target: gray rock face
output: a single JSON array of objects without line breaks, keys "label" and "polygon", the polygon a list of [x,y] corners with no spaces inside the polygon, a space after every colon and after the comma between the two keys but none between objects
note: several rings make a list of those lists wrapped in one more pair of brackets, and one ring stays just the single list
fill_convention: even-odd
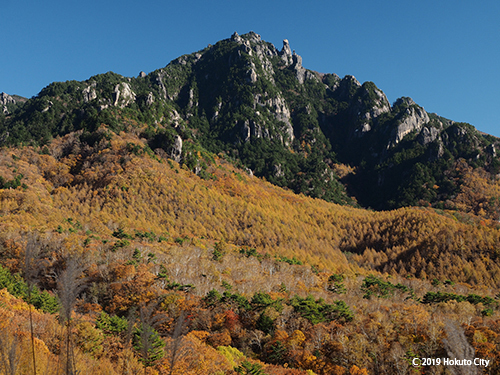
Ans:
[{"label": "gray rock face", "polygon": [[442,142],[439,142],[438,144],[438,148],[434,156],[433,156],[435,161],[436,160],[440,158],[444,155],[444,147]]},{"label": "gray rock face", "polygon": [[[240,37],[239,39],[236,39],[241,41],[241,48],[238,52],[238,59],[242,58],[242,53],[245,53],[251,56],[256,56],[264,72],[265,77],[270,80],[274,83],[274,77],[273,79],[274,71],[272,65],[268,58],[268,57],[273,55],[273,51],[272,51],[266,46],[262,45],[262,43],[255,44],[251,44],[250,40],[245,40]],[[248,69],[246,73],[247,73],[247,81],[252,84],[257,82],[258,78],[256,64],[253,59],[248,59],[247,62]],[[232,62],[230,59],[229,63],[231,66]]]},{"label": "gray rock face", "polygon": [[263,136],[267,136],[269,135],[268,131],[267,134],[265,131],[263,132],[262,126],[252,120],[249,121],[249,122],[251,133],[251,134],[257,138],[262,138]]},{"label": "gray rock face", "polygon": [[[375,125],[379,116],[383,114],[391,111],[391,106],[385,94],[380,89],[376,88],[374,89],[375,99],[370,99],[370,92],[362,85],[362,91],[358,99],[357,105],[352,106],[352,114],[360,125],[355,130],[355,136],[360,137],[365,133],[369,132],[372,128],[372,124]],[[370,104],[367,109],[363,104],[363,102],[369,102]],[[354,86],[356,84],[353,80]]]},{"label": "gray rock face", "polygon": [[16,100],[11,96],[7,94],[2,92],[1,94],[0,92],[0,103],[2,106],[2,110],[4,114],[8,114],[9,113],[7,107],[7,105],[16,103]]},{"label": "gray rock face", "polygon": [[418,138],[418,142],[424,146],[436,140],[439,136],[440,131],[434,127],[424,127],[419,134]]},{"label": "gray rock face", "polygon": [[286,39],[284,39],[283,42],[283,46],[281,51],[279,54],[282,60],[286,66],[290,65],[292,62],[292,52],[289,43],[290,42]]},{"label": "gray rock face", "polygon": [[183,144],[182,138],[178,135],[176,135],[174,143],[171,148],[170,151],[170,157],[177,162],[180,162],[182,154],[182,150]]},{"label": "gray rock face", "polygon": [[406,135],[415,130],[420,131],[426,123],[427,124],[430,120],[428,114],[423,108],[415,104],[415,102],[410,98],[401,98],[396,101],[395,106],[403,105],[407,107],[400,116],[397,127],[392,132],[388,146],[388,148],[393,147],[403,139]]},{"label": "gray rock face", "polygon": [[258,77],[256,72],[254,63],[252,61],[250,69],[247,71],[248,79],[247,77],[248,82],[253,83],[257,82]]},{"label": "gray rock face", "polygon": [[[258,63],[251,59],[248,61],[247,80],[250,83],[257,83],[258,77],[256,64],[260,63],[265,78],[274,84],[274,70],[271,58],[277,56],[281,58],[285,66],[292,66],[295,71],[296,77],[301,84],[307,79],[316,79],[315,75],[305,69],[302,65],[302,58],[291,50],[288,40],[283,40],[283,47],[280,52],[272,45],[266,43],[262,43],[260,35],[251,32],[243,38],[236,33],[230,38],[241,45],[237,58],[241,58],[243,52],[258,58]],[[231,65],[235,59],[231,55],[229,63]]]},{"label": "gray rock face", "polygon": [[273,170],[274,174],[275,177],[279,178],[284,176],[284,172],[281,164],[277,164],[273,166]]},{"label": "gray rock face", "polygon": [[154,96],[152,92],[150,92],[149,91],[148,96],[146,100],[146,104],[149,106],[151,106],[154,102]]},{"label": "gray rock face", "polygon": [[[250,40],[244,40],[242,45],[243,51],[247,53],[251,56],[257,57],[258,62],[256,63],[261,65],[265,78],[274,84],[274,70],[270,58],[278,55],[278,52],[274,46],[260,42],[260,37],[256,34],[250,34]],[[249,69],[247,72],[250,82],[254,83],[258,80],[256,64],[251,58],[248,62]]]},{"label": "gray rock face", "polygon": [[254,109],[258,109],[260,107],[270,107],[272,113],[276,119],[284,124],[283,128],[279,129],[285,134],[285,139],[281,139],[282,143],[288,146],[294,139],[293,124],[292,126],[291,114],[289,109],[284,98],[280,95],[273,98],[269,98],[265,101],[260,94],[256,94],[254,98]]},{"label": "gray rock face", "polygon": [[[180,126],[181,122],[181,117],[179,113],[174,109],[173,109],[169,116],[171,122],[174,127],[177,128]],[[181,141],[182,143],[182,140]]]},{"label": "gray rock face", "polygon": [[262,126],[252,120],[250,120],[246,119],[243,123],[241,130],[241,134],[244,141],[244,142],[248,142],[252,136],[256,138],[260,138],[264,137],[269,136],[269,132],[265,128],[263,132],[263,130]]},{"label": "gray rock face", "polygon": [[161,92],[163,99],[172,99],[167,94],[167,90],[165,85],[163,81],[165,74],[164,70],[160,70],[157,77],[156,78],[156,82],[159,87],[159,91]]},{"label": "gray rock face", "polygon": [[452,131],[454,135],[461,139],[463,139],[467,134],[467,130],[464,128],[459,126],[455,126],[457,127],[452,128]]},{"label": "gray rock face", "polygon": [[242,139],[243,137],[244,142],[248,142],[250,140],[251,134],[251,129],[249,125],[249,120],[246,120],[243,124],[242,131],[241,129],[242,135]]},{"label": "gray rock face", "polygon": [[498,156],[497,155],[495,144],[494,143],[490,145],[489,145],[486,150],[489,153],[494,157]]},{"label": "gray rock face", "polygon": [[193,88],[192,87],[189,91],[189,98],[188,107],[191,108],[194,106],[197,106],[198,104],[195,100],[195,93]]},{"label": "gray rock face", "polygon": [[242,39],[237,32],[234,32],[232,36],[231,35],[231,40],[236,42],[238,43],[242,43]]},{"label": "gray rock face", "polygon": [[302,66],[302,57],[294,52],[293,52],[292,56],[292,60],[293,68],[295,71],[295,75],[300,84],[303,84],[306,79],[317,79],[317,78],[314,74],[307,70]]},{"label": "gray rock face", "polygon": [[49,111],[53,105],[54,103],[52,101],[48,101],[47,105],[44,109],[43,108],[41,112],[43,113]]},{"label": "gray rock face", "polygon": [[261,36],[252,31],[251,30],[248,34],[249,38],[249,41],[253,43],[257,43],[261,42]]},{"label": "gray rock face", "polygon": [[[326,89],[332,92],[334,92],[339,87],[341,80],[339,76],[337,74],[333,73],[328,73],[330,74],[322,74],[322,81],[325,86]],[[334,81],[334,83],[328,81],[327,79],[331,77],[333,77]]]},{"label": "gray rock face", "polygon": [[123,108],[135,101],[136,95],[131,89],[128,83],[123,82],[117,85],[116,85],[114,90],[113,97],[114,102],[113,105],[115,106],[119,106]]},{"label": "gray rock face", "polygon": [[195,56],[195,61],[194,59],[193,64],[195,64],[201,59],[202,55],[200,53],[196,53]]},{"label": "gray rock face", "polygon": [[296,73],[296,77],[300,84],[303,84],[306,77],[306,71],[304,67],[302,65],[302,57],[295,53],[294,52],[292,57],[293,61],[293,67]]},{"label": "gray rock face", "polygon": [[218,102],[217,105],[216,109],[213,115],[212,120],[216,120],[219,116],[220,111],[222,107],[222,102]]},{"label": "gray rock face", "polygon": [[16,100],[11,96],[3,92],[1,93],[0,94],[0,104],[5,105],[11,104],[15,104],[16,102]]},{"label": "gray rock face", "polygon": [[82,90],[82,93],[84,98],[84,102],[89,102],[97,98],[96,87],[96,82],[92,82],[92,84]]}]

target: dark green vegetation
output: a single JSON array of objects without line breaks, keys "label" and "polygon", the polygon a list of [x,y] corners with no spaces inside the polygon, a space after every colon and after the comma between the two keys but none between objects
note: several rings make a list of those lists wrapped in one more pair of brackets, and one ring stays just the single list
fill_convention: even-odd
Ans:
[{"label": "dark green vegetation", "polygon": [[[321,74],[303,69],[300,56],[291,54],[287,42],[281,52],[252,32],[241,36],[236,34],[196,53],[179,57],[164,68],[135,78],[126,78],[111,72],[94,76],[85,81],[54,82],[23,104],[10,105],[8,114],[0,114],[0,143],[6,145],[36,145],[42,147],[55,137],[77,132],[76,146],[84,152],[89,146],[105,148],[115,132],[134,132],[146,139],[149,147],[139,149],[132,145],[130,151],[134,153],[162,154],[175,159],[205,179],[212,178],[206,171],[215,154],[221,154],[230,161],[273,183],[300,193],[338,203],[385,209],[414,205],[433,206],[437,208],[463,209],[454,202],[463,184],[463,176],[457,170],[457,163],[483,170],[491,177],[500,172],[500,163],[496,155],[499,139],[477,132],[471,125],[453,122],[426,112],[409,98],[400,98],[392,106],[383,93],[371,82],[360,83],[350,75],[342,79],[334,74]],[[487,198],[484,203],[485,215],[490,218],[498,218],[499,202]],[[340,173],[339,166],[350,166],[350,173]],[[2,186],[13,183],[1,180]]]},{"label": "dark green vegetation", "polygon": [[395,291],[399,291],[401,293],[409,293],[408,299],[414,296],[413,290],[412,290],[406,286],[399,283],[395,285],[388,281],[384,281],[377,277],[372,275],[365,278],[362,283],[361,290],[366,293],[362,296],[365,298],[370,299],[372,296],[380,298],[388,298],[394,296]]},{"label": "dark green vegetation", "polygon": [[34,307],[48,313],[54,313],[59,311],[60,304],[58,298],[45,290],[41,291],[37,286],[33,286],[30,292],[30,288],[24,279],[18,274],[12,275],[9,270],[0,265],[0,289],[6,288],[8,292],[14,296],[30,302]]}]

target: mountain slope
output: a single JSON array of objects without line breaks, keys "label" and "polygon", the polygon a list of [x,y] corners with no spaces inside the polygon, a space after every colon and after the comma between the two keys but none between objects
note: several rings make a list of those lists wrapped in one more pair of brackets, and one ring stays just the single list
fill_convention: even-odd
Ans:
[{"label": "mountain slope", "polygon": [[[265,374],[312,374],[382,373],[393,374],[412,371],[412,358],[442,358],[447,351],[470,344],[477,356],[493,362],[483,373],[498,371],[499,319],[498,304],[500,231],[498,222],[454,211],[440,211],[428,208],[403,208],[383,213],[336,204],[296,194],[249,175],[219,156],[207,161],[203,177],[165,156],[161,149],[154,154],[146,140],[126,131],[114,135],[104,124],[95,131],[98,136],[91,147],[82,130],[54,139],[44,147],[3,147],[0,152],[0,290],[0,313],[0,366],[17,363],[22,372],[32,372],[28,305],[9,296],[9,292],[45,311],[33,312],[36,360],[38,368],[48,374],[62,374],[57,366],[41,369],[51,363],[68,364],[68,350],[74,351],[72,363],[77,370],[89,369],[108,374],[130,372],[189,374],[219,372],[233,375],[238,367],[263,368]],[[65,324],[60,304],[74,297],[74,312]],[[468,167],[462,172],[472,181],[467,186],[476,191],[480,178]],[[73,283],[60,283],[74,264]],[[30,299],[26,282],[37,284]],[[435,373],[448,373],[443,365]],[[151,351],[141,349],[150,344]]]},{"label": "mountain slope", "polygon": [[[196,157],[198,152],[224,153],[252,173],[280,186],[289,188],[296,192],[343,204],[359,204],[377,209],[388,209],[412,205],[431,205],[438,208],[461,208],[472,212],[472,207],[464,207],[454,202],[462,187],[462,182],[456,172],[457,164],[463,159],[468,165],[489,176],[486,182],[494,186],[500,166],[496,151],[500,144],[498,139],[478,132],[470,125],[451,121],[427,112],[409,98],[401,98],[391,105],[383,92],[371,82],[359,83],[352,75],[341,78],[334,74],[322,74],[305,69],[300,56],[293,52],[285,39],[281,51],[252,32],[241,36],[237,34],[195,53],[179,57],[164,68],[133,78],[126,78],[110,72],[79,82],[73,81],[51,84],[13,113],[0,118],[0,136],[4,144],[32,143],[42,145],[54,137],[83,129],[82,139],[92,144],[101,136],[95,132],[104,123],[112,132],[127,131],[134,132],[147,140],[152,150],[161,149],[168,155],[198,173],[203,173],[205,163]],[[496,206],[484,210],[488,218],[496,218]],[[351,173],[344,175],[345,165]]]},{"label": "mountain slope", "polygon": [[364,269],[411,277],[444,279],[491,287],[499,287],[497,258],[500,239],[497,222],[451,211],[436,212],[432,209],[406,208],[388,212],[376,212],[342,206],[292,193],[245,174],[222,159],[212,160],[205,169],[209,178],[203,179],[173,161],[164,159],[151,152],[145,141],[124,132],[108,141],[103,140],[92,148],[80,142],[78,136],[71,134],[54,141],[41,153],[27,147],[23,149],[4,149],[1,153],[0,223],[5,241],[26,232],[38,231],[62,238],[69,234],[79,249],[90,251],[96,246],[103,251],[113,250],[118,241],[110,241],[117,229],[128,233],[154,233],[173,243],[186,238],[209,247],[215,241],[238,247],[251,248],[274,255],[300,259],[321,269],[358,271],[360,266]]}]

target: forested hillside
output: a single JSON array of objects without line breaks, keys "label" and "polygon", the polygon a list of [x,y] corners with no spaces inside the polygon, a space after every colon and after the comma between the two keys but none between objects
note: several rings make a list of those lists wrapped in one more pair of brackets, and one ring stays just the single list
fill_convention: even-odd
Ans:
[{"label": "forested hillside", "polygon": [[[478,354],[495,362],[498,330],[498,223],[473,214],[427,208],[407,208],[385,212],[367,211],[298,195],[251,176],[216,155],[205,154],[206,169],[203,178],[173,160],[152,152],[146,141],[130,133],[112,134],[103,126],[98,131],[110,136],[89,146],[75,132],[42,147],[4,148],[0,153],[2,185],[0,192],[2,288],[34,305],[36,362],[40,372],[49,362],[61,365],[44,373],[65,373],[66,366],[91,369],[92,373],[134,373],[144,368],[147,373],[228,373],[260,370],[264,374],[303,373],[306,369],[318,374],[371,373],[409,373],[412,356],[443,356],[456,345],[471,345]],[[9,323],[2,328],[4,365],[11,363],[6,354],[12,349],[20,373],[32,367],[28,307],[4,293],[2,311]],[[481,177],[470,177],[472,190]]]}]

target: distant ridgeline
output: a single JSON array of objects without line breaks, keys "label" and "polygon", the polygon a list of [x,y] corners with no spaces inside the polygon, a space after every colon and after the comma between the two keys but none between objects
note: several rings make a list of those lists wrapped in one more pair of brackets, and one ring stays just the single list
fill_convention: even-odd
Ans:
[{"label": "distant ridgeline", "polygon": [[223,153],[227,159],[248,172],[296,192],[338,203],[385,209],[416,205],[463,210],[498,220],[500,206],[495,176],[500,172],[500,164],[496,151],[500,144],[500,139],[479,132],[469,124],[457,123],[427,112],[410,98],[402,97],[391,105],[384,93],[371,82],[359,83],[352,75],[341,78],[334,74],[323,74],[308,70],[302,66],[302,58],[292,51],[286,39],[281,50],[251,32],[244,35],[235,34],[200,51],[177,58],[164,68],[133,78],[127,78],[111,72],[92,77],[85,81],[53,82],[30,100],[1,94],[0,145],[33,145],[42,147],[55,137],[74,132],[83,147],[109,141],[115,132],[132,132],[146,139],[151,150],[164,157],[177,160],[202,177],[211,155]]}]

